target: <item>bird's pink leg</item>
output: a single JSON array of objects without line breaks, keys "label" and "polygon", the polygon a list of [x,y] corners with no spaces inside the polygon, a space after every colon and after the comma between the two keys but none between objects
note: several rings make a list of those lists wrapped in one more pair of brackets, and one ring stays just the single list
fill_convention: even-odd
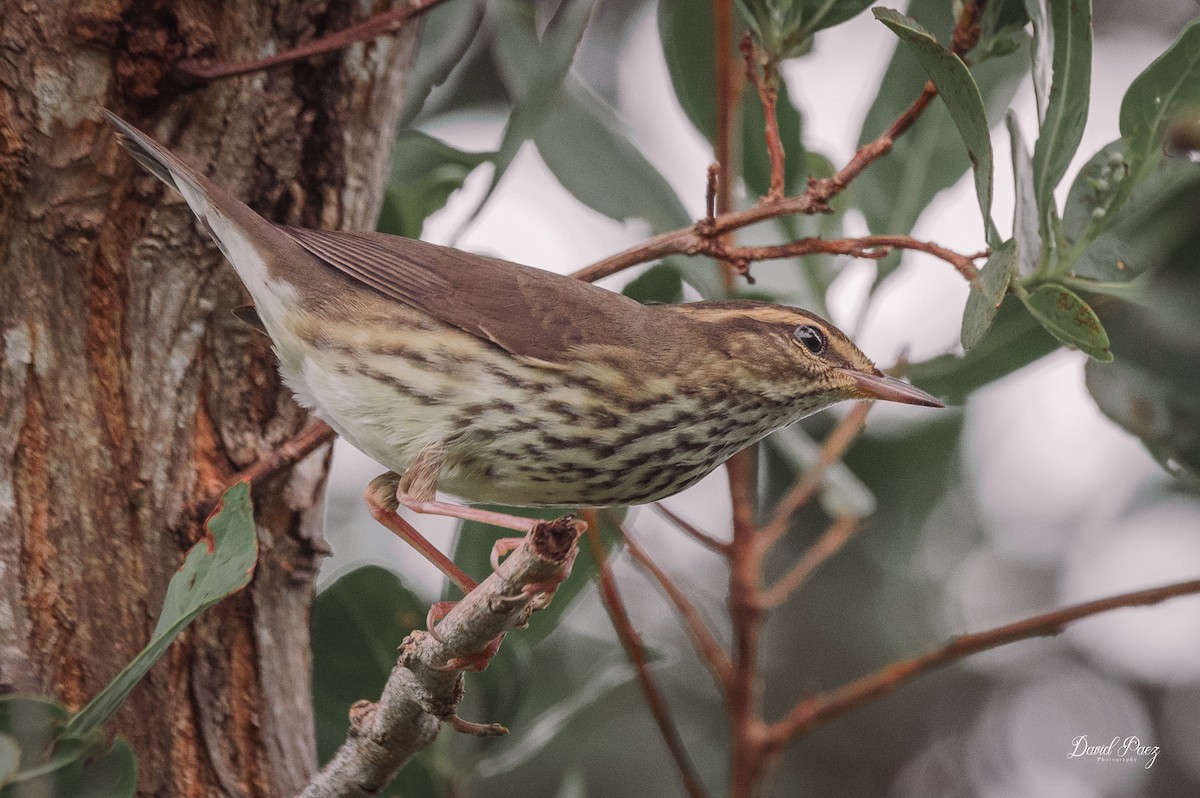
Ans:
[{"label": "bird's pink leg", "polygon": [[415,549],[433,564],[465,594],[473,590],[477,583],[457,566],[452,560],[440,551],[397,513],[396,486],[400,478],[391,471],[372,480],[365,492],[364,497],[372,516],[380,523]]}]

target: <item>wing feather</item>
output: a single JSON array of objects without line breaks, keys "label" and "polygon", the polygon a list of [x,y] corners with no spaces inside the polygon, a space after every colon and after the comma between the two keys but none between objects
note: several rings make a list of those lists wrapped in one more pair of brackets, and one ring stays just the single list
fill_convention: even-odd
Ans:
[{"label": "wing feather", "polygon": [[551,363],[564,363],[579,346],[635,346],[655,320],[651,310],[628,297],[564,276],[526,266],[401,237],[366,232],[324,231],[287,227],[283,229],[301,246],[343,273],[393,299],[496,344],[515,355]]}]

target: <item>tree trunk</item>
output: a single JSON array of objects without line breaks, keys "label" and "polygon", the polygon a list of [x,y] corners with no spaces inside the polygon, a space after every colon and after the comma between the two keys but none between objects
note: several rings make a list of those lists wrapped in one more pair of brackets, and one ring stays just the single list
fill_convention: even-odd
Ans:
[{"label": "tree trunk", "polygon": [[[269,344],[235,320],[229,310],[248,301],[234,273],[196,224],[182,199],[150,177],[120,149],[97,111],[103,104],[140,126],[275,221],[311,226],[369,229],[378,211],[407,68],[414,48],[415,25],[402,34],[309,61],[187,90],[176,81],[171,67],[184,57],[241,61],[281,50],[363,19],[370,10],[350,0],[266,0],[254,3],[188,4],[151,0],[0,0],[0,397],[0,690],[52,694],[74,710],[84,704],[149,640],[167,584],[201,531],[203,498],[302,428],[306,418],[279,381]],[[142,795],[290,795],[316,766],[309,684],[309,616],[315,571],[322,552],[320,497],[329,455],[322,449],[293,471],[254,487],[261,556],[252,587],[201,617],[170,649],[111,724],[137,751]]]}]

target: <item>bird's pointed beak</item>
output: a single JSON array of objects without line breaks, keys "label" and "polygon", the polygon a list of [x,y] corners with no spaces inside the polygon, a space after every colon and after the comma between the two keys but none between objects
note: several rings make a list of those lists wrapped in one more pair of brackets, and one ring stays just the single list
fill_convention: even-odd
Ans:
[{"label": "bird's pointed beak", "polygon": [[849,369],[842,369],[859,393],[861,398],[896,402],[915,405],[939,408],[945,407],[944,403],[933,396],[907,383],[878,371],[871,373]]}]

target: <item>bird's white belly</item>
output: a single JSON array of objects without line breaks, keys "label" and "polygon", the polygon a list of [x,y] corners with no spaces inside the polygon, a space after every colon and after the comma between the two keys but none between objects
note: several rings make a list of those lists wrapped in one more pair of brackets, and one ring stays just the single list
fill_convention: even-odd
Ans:
[{"label": "bird's white belly", "polygon": [[[349,357],[341,354],[310,350],[297,360],[294,368],[288,370],[285,357],[280,359],[282,376],[301,404],[312,409],[352,445],[389,469],[401,473],[411,464],[424,446],[440,441],[445,434],[446,409],[435,404],[423,403],[400,395],[395,388],[359,370]],[[386,366],[387,373],[398,382],[421,386],[430,381],[427,371],[403,368],[403,364],[390,359]]]}]

